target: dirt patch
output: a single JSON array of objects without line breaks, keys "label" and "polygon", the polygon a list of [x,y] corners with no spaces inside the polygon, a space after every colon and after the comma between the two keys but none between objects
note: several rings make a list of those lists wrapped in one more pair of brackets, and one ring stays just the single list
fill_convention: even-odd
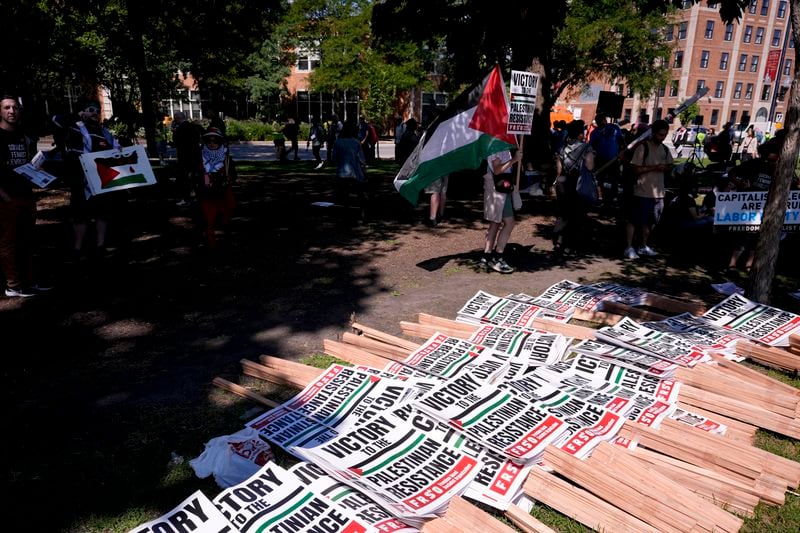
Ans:
[{"label": "dirt patch", "polygon": [[[172,451],[189,458],[198,455],[208,438],[240,428],[239,411],[214,402],[211,381],[217,375],[237,382],[242,358],[254,360],[263,353],[293,359],[322,351],[322,341],[344,332],[352,319],[399,336],[401,320],[415,320],[419,311],[449,317],[479,288],[499,296],[517,291],[535,295],[562,278],[585,283],[609,278],[684,298],[712,301],[719,299],[708,283],[723,280],[703,264],[676,262],[671,255],[634,263],[621,261],[621,232],[609,216],[594,214],[583,254],[566,260],[553,257],[549,237],[553,205],[549,198],[528,199],[512,237],[514,275],[482,272],[477,266],[484,230],[479,177],[465,175],[452,180],[446,221],[432,229],[421,224],[425,206],[413,208],[392,189],[393,166],[384,162],[370,171],[376,184],[366,221],[358,221],[357,211],[311,206],[332,199],[332,171],[313,171],[311,161],[263,170],[241,167],[236,218],[214,254],[203,248],[193,209],[174,206],[178,197],[168,179],[148,189],[131,191],[113,222],[109,255],[67,265],[70,233],[65,190],[43,191],[39,204],[40,267],[56,289],[36,300],[0,299],[0,322],[6,342],[3,349],[6,404],[10,406],[11,505],[20,521],[31,515],[43,494],[59,494],[44,530],[66,529],[89,514],[117,516],[131,506],[169,508],[198,487],[190,481],[171,484],[162,479]],[[797,282],[797,273],[783,261],[778,295]]]}]

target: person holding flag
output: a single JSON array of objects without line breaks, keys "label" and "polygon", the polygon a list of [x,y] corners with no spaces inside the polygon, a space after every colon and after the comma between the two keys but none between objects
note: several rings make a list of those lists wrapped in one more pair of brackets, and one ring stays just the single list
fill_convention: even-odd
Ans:
[{"label": "person holding flag", "polygon": [[513,157],[508,150],[490,155],[487,159],[487,171],[484,175],[484,219],[490,222],[486,234],[483,254],[480,260],[480,266],[487,270],[492,270],[505,274],[513,273],[516,269],[508,264],[503,256],[505,248],[515,224],[511,193],[504,193],[496,190],[494,176],[501,174],[511,174],[515,164],[520,164],[523,156],[522,150],[517,150]]}]

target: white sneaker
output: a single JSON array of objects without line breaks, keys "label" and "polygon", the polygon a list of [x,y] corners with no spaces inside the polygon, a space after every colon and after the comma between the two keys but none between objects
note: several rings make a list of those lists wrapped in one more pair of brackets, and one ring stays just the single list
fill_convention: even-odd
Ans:
[{"label": "white sneaker", "polygon": [[638,249],[637,252],[640,256],[649,256],[651,257],[658,256],[658,252],[657,252],[648,246],[645,246]]},{"label": "white sneaker", "polygon": [[324,164],[324,162],[322,162],[318,164],[315,168],[315,170],[319,170],[319,169],[323,168]]},{"label": "white sneaker", "polygon": [[638,259],[640,257],[639,256],[632,246],[630,247],[625,250],[623,254],[625,259],[632,260]]},{"label": "white sneaker", "polygon": [[31,297],[36,296],[36,292],[30,291],[31,290],[6,288],[5,293],[6,297],[12,298],[16,297],[27,298]]}]

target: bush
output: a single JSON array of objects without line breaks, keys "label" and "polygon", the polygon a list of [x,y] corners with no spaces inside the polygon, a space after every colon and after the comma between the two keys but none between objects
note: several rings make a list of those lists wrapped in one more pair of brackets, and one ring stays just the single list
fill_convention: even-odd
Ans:
[{"label": "bush", "polygon": [[229,119],[226,122],[227,138],[231,141],[263,141],[271,139],[275,131],[275,125],[269,124],[258,121],[241,121]]}]

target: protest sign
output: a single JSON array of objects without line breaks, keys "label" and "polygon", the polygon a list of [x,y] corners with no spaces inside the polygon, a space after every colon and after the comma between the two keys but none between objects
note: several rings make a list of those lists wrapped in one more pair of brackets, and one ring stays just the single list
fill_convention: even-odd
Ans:
[{"label": "protest sign", "polygon": [[752,301],[735,293],[708,311],[701,316],[713,325],[728,329],[771,346],[789,346],[789,335],[800,332],[800,316],[793,313]]},{"label": "protest sign", "polygon": [[113,191],[156,184],[156,179],[143,145],[135,145],[115,150],[108,150],[81,154],[80,159],[86,180],[88,194],[97,195]]},{"label": "protest sign", "polygon": [[640,371],[661,378],[672,378],[679,365],[653,355],[604,342],[587,339],[571,348],[575,351],[601,359],[607,360],[624,367]]},{"label": "protest sign", "polygon": [[200,491],[196,491],[173,509],[156,519],[140,525],[130,531],[130,533],[167,533],[189,531],[196,533],[231,533],[238,531],[233,526],[209,499]]},{"label": "protest sign", "polygon": [[670,419],[678,421],[682,423],[687,424],[707,432],[723,435],[727,432],[727,426],[721,423],[699,414],[690,412],[680,408],[676,408],[669,416]]},{"label": "protest sign", "polygon": [[598,329],[595,335],[597,339],[628,348],[632,350],[644,352],[678,365],[691,367],[711,357],[684,337],[677,336],[669,332],[654,330],[626,317],[613,326],[608,326]]},{"label": "protest sign", "polygon": [[546,412],[541,406],[527,398],[522,398],[465,374],[459,377],[440,384],[432,390],[412,402],[414,406],[436,419],[444,421],[449,425],[509,458],[525,462],[538,461],[545,447],[568,430],[564,421]]},{"label": "protest sign", "polygon": [[315,464],[307,462],[299,462],[288,470],[304,485],[311,488],[314,492],[321,495],[354,513],[356,517],[379,532],[390,533],[413,533],[419,530],[400,521],[366,494],[336,480]]},{"label": "protest sign", "polygon": [[433,517],[438,512],[442,512],[451,498],[462,493],[480,468],[479,462],[419,430],[398,418],[388,414],[382,414],[360,426],[356,426],[339,436],[305,452],[311,461],[339,480],[369,494],[404,522]]},{"label": "protest sign", "polygon": [[[762,220],[768,194],[766,191],[751,191],[749,192],[717,192],[714,216],[714,226],[724,226],[731,231],[758,231]],[[784,219],[783,231],[800,231],[800,191],[790,189]]]},{"label": "protest sign", "polygon": [[466,437],[442,421],[435,419],[409,405],[392,411],[393,415],[410,423],[413,427],[478,460],[480,464],[478,472],[466,489],[464,496],[501,510],[506,510],[520,494],[521,487],[533,465],[514,461],[488,448],[477,441]]},{"label": "protest sign", "polygon": [[597,311],[604,299],[613,297],[613,292],[600,289],[592,286],[582,285],[565,279],[547,288],[538,298],[544,300],[575,307],[587,311]]},{"label": "protest sign", "polygon": [[440,378],[452,378],[464,372],[469,372],[474,376],[482,380],[491,381],[504,372],[508,366],[509,356],[494,351],[465,340],[445,335],[437,332],[404,360],[403,364],[428,373]]},{"label": "protest sign", "polygon": [[45,188],[52,184],[57,178],[43,169],[44,164],[53,157],[48,153],[39,151],[30,162],[15,168],[14,171],[20,174],[30,181],[34,185],[39,188]]},{"label": "protest sign", "polygon": [[507,134],[519,134],[530,135],[532,126],[533,118],[535,112],[539,81],[539,75],[529,72],[512,70],[510,84],[509,115],[507,129]]},{"label": "protest sign", "polygon": [[749,337],[713,324],[703,318],[687,313],[683,313],[659,321],[642,323],[643,325],[657,331],[665,331],[684,338],[698,348],[707,353],[718,353],[729,359],[738,360],[744,359],[735,354],[736,344],[739,340],[750,340]]},{"label": "protest sign", "polygon": [[371,531],[370,526],[358,519],[352,512],[320,495],[305,486],[293,475],[274,463],[269,463],[247,480],[222,492],[213,500],[225,517],[242,533],[269,531],[323,531],[333,533],[357,533]]},{"label": "protest sign", "polygon": [[559,360],[564,354],[572,339],[556,334],[535,332],[528,329],[513,328],[491,325],[483,325],[468,340],[504,354],[517,357],[526,362],[528,366],[539,366],[553,363]]},{"label": "protest sign", "polygon": [[483,291],[479,291],[458,311],[456,320],[474,324],[481,324],[488,323],[507,327],[526,328],[532,328],[533,320],[541,315],[550,318],[568,320],[574,313],[574,308],[572,307],[534,298],[534,301],[524,302],[494,296]]}]

